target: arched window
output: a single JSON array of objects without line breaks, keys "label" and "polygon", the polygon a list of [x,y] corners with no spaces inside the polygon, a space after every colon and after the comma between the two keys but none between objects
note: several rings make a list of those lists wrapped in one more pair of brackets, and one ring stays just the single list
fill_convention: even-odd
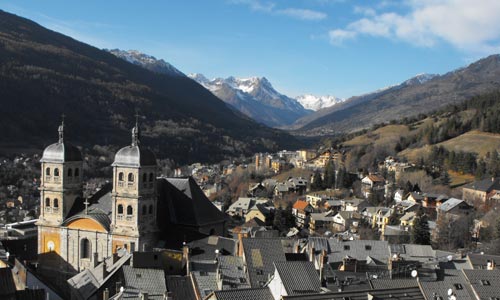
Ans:
[{"label": "arched window", "polygon": [[152,203],[149,207],[149,214],[153,214],[153,206]]},{"label": "arched window", "polygon": [[91,245],[89,240],[87,238],[83,238],[81,241],[81,246],[80,250],[81,256],[79,257],[84,258],[90,258],[91,249]]},{"label": "arched window", "polygon": [[71,168],[69,168],[67,174],[68,177],[72,177],[73,176],[73,172]]},{"label": "arched window", "polygon": [[154,174],[152,173],[150,173],[149,177],[149,181],[152,182],[153,182],[154,178]]},{"label": "arched window", "polygon": [[57,177],[59,176],[59,170],[60,169],[56,168],[54,170],[54,176]]},{"label": "arched window", "polygon": [[119,204],[117,210],[119,211],[116,213],[120,214],[123,214],[123,205]]},{"label": "arched window", "polygon": [[122,172],[121,171],[118,175],[118,180],[120,181],[124,181],[124,173]]},{"label": "arched window", "polygon": [[51,174],[51,169],[50,168],[46,168],[46,173],[45,171],[46,176],[50,176]]},{"label": "arched window", "polygon": [[55,250],[55,243],[53,241],[49,241],[47,244],[48,251],[50,251],[50,252]]},{"label": "arched window", "polygon": [[147,206],[145,205],[143,205],[142,210],[142,215],[146,215],[147,213]]},{"label": "arched window", "polygon": [[130,206],[127,206],[127,215],[132,215],[133,214],[133,210],[132,206],[128,205]]},{"label": "arched window", "polygon": [[59,199],[55,198],[53,203],[53,207],[56,208],[60,207],[58,205],[58,200]]},{"label": "arched window", "polygon": [[45,205],[46,207],[50,207],[51,206],[50,199],[51,198],[46,198],[45,201]]},{"label": "arched window", "polygon": [[75,168],[74,175],[75,177],[79,177],[79,168]]},{"label": "arched window", "polygon": [[129,173],[128,176],[128,181],[130,182],[134,182],[134,177],[133,173]]},{"label": "arched window", "polygon": [[143,179],[142,180],[143,182],[147,182],[147,175],[145,172],[143,175]]}]

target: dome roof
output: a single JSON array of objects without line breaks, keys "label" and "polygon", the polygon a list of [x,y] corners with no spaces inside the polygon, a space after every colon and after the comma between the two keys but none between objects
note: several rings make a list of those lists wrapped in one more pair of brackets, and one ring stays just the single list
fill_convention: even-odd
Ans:
[{"label": "dome roof", "polygon": [[66,142],[59,142],[48,146],[44,151],[42,158],[39,162],[50,162],[61,163],[73,161],[82,161],[82,156],[80,150],[75,146]]},{"label": "dome roof", "polygon": [[73,161],[82,161],[82,157],[81,153],[79,149],[73,145],[64,141],[64,118],[62,123],[58,129],[59,137],[59,141],[45,148],[42,158],[39,162],[50,162],[61,163]]},{"label": "dome roof", "polygon": [[142,148],[137,145],[132,145],[123,148],[118,151],[115,156],[114,162],[113,162],[112,166],[134,167],[149,166],[157,166],[156,158],[154,154],[151,150]]}]

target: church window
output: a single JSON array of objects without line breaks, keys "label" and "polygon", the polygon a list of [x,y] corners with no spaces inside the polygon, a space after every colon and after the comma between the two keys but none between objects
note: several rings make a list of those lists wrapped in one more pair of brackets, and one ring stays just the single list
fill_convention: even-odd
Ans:
[{"label": "church window", "polygon": [[59,170],[60,169],[56,168],[54,170],[54,176],[57,177],[59,176]]},{"label": "church window", "polygon": [[147,182],[147,175],[145,172],[143,175],[143,182]]},{"label": "church window", "polygon": [[128,205],[130,206],[127,206],[127,215],[132,215],[133,214],[133,210],[132,206]]},{"label": "church window", "polygon": [[51,198],[46,198],[45,201],[45,205],[46,207],[50,207],[51,206],[50,199]]},{"label": "church window", "polygon": [[49,241],[47,244],[47,247],[48,251],[54,251],[55,249],[55,243],[53,241]]},{"label": "church window", "polygon": [[133,173],[129,173],[128,176],[128,181],[130,182],[134,182],[134,174]]},{"label": "church window", "polygon": [[51,174],[51,169],[50,168],[46,168],[46,173],[45,171],[46,176],[50,176]]},{"label": "church window", "polygon": [[119,204],[118,206],[118,210],[117,208],[118,211],[118,214],[123,214],[123,205]]},{"label": "church window", "polygon": [[58,199],[56,197],[54,200],[53,206],[54,208],[58,208],[59,207],[58,203]]},{"label": "church window", "polygon": [[121,171],[118,175],[118,180],[120,181],[124,181],[124,173],[122,172]]},{"label": "church window", "polygon": [[67,174],[68,177],[72,177],[73,173],[73,170],[70,168],[69,167]]},{"label": "church window", "polygon": [[146,215],[147,211],[147,206],[145,205],[143,205],[142,210],[142,215]]},{"label": "church window", "polygon": [[152,203],[149,207],[149,214],[153,214],[153,206]]},{"label": "church window", "polygon": [[81,253],[80,257],[83,258],[90,258],[91,248],[90,242],[87,238],[83,238],[81,241],[81,249],[80,253]]},{"label": "church window", "polygon": [[149,176],[149,181],[152,182],[153,182],[154,176],[153,172],[152,174],[151,172]]},{"label": "church window", "polygon": [[75,177],[79,177],[79,168],[75,168],[74,175]]}]

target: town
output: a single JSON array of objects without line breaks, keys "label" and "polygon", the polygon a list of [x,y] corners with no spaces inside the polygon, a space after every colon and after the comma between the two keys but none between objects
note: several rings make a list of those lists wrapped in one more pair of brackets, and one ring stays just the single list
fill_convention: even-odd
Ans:
[{"label": "town", "polygon": [[140,143],[140,124],[133,128],[131,145],[118,150],[112,163],[114,178],[88,178],[85,174],[90,159],[82,157],[79,149],[64,140],[64,123],[59,126],[59,141],[47,147],[43,154],[25,155],[2,159],[2,183],[1,198],[1,273],[6,287],[0,291],[2,299],[19,299],[26,292],[44,299],[390,299],[493,299],[498,289],[500,270],[495,267],[500,259],[498,242],[500,221],[496,212],[500,191],[499,177],[476,180],[445,193],[436,192],[435,186],[420,187],[415,178],[423,171],[413,164],[388,156],[372,170],[346,170],[346,149],[325,148],[259,153],[246,159],[209,165],[199,163],[177,168],[161,168],[168,174],[161,174],[154,154]]}]

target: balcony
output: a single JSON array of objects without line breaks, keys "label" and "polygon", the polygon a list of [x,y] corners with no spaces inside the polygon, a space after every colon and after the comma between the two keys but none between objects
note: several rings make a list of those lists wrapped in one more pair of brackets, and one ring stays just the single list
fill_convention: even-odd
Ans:
[{"label": "balcony", "polygon": [[126,221],[130,221],[128,222],[133,221],[133,217],[131,214],[130,216],[126,216]]}]

